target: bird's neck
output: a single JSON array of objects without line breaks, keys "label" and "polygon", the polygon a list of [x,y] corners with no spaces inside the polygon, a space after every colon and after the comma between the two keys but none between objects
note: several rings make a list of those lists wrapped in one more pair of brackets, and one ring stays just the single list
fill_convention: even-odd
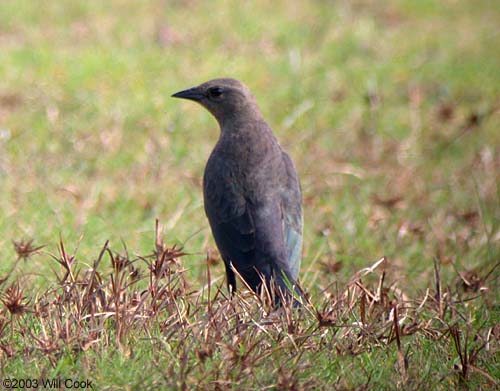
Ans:
[{"label": "bird's neck", "polygon": [[271,130],[265,121],[259,116],[252,119],[247,119],[239,118],[232,122],[226,122],[221,127],[221,134],[216,148],[221,153],[230,161],[237,165],[241,165],[251,167],[257,167],[267,162],[265,161],[276,155],[280,148]]},{"label": "bird's neck", "polygon": [[228,133],[235,129],[239,129],[245,126],[250,123],[255,123],[263,121],[261,114],[257,105],[253,102],[247,102],[247,104],[243,106],[238,106],[233,108],[233,110],[226,110],[222,113],[215,114],[215,118],[216,118],[220,126],[222,133]]},{"label": "bird's neck", "polygon": [[256,141],[269,133],[270,131],[269,127],[257,110],[253,112],[249,112],[245,115],[237,115],[225,116],[223,120],[219,122],[221,134],[221,139],[237,139],[241,142],[246,141]]}]

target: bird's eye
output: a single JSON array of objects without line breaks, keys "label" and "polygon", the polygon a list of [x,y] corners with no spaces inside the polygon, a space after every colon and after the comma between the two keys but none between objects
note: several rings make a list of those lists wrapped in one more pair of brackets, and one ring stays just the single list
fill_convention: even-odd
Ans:
[{"label": "bird's eye", "polygon": [[208,94],[210,98],[219,98],[221,97],[223,93],[223,89],[219,87],[213,87],[208,90]]}]

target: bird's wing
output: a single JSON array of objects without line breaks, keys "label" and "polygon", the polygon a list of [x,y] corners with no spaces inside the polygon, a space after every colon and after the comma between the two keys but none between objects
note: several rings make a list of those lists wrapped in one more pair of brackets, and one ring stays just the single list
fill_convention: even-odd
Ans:
[{"label": "bird's wing", "polygon": [[302,253],[302,230],[303,225],[302,206],[301,207],[302,199],[300,185],[294,164],[287,154],[283,151],[283,155],[286,171],[286,181],[285,188],[282,197],[283,229],[287,255],[287,262],[291,276],[294,282],[298,277]]},{"label": "bird's wing", "polygon": [[226,269],[228,276],[228,283],[235,288],[235,275],[229,266],[231,262],[243,277],[254,273],[253,267],[254,263],[256,243],[255,236],[255,227],[252,214],[230,169],[221,161],[214,157],[210,158],[205,171],[203,188],[205,210],[218,248],[226,264]]},{"label": "bird's wing", "polygon": [[254,291],[262,283],[260,274],[268,281],[273,275],[282,288],[286,288],[286,278],[291,283],[295,282],[299,273],[302,239],[302,219],[300,190],[296,173],[290,158],[284,154],[285,170],[281,183],[281,191],[276,189],[262,202],[256,205],[245,199],[236,179],[230,169],[221,161],[216,159],[209,159],[204,178],[204,187],[205,209],[217,245],[226,264],[229,285],[235,286],[234,276],[227,264],[231,263]]}]

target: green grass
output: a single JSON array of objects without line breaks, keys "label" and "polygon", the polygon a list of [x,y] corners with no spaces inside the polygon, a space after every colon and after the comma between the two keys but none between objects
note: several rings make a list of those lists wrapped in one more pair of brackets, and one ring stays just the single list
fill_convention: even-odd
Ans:
[{"label": "green grass", "polygon": [[[4,377],[64,377],[93,379],[95,389],[142,389],[147,388],[268,389],[495,389],[500,381],[499,341],[500,278],[500,214],[500,9],[491,1],[309,1],[237,2],[221,1],[56,1],[4,0],[0,2],[0,266],[0,275],[10,278],[0,285],[3,302],[0,314],[0,367]],[[304,197],[305,240],[301,280],[314,305],[342,316],[327,327],[317,327],[321,317],[312,311],[293,315],[293,323],[301,332],[289,333],[287,320],[278,319],[267,333],[257,326],[265,318],[256,301],[245,311],[235,304],[248,328],[235,332],[236,320],[230,317],[214,328],[207,312],[206,292],[197,300],[190,295],[206,286],[206,252],[214,246],[203,210],[201,191],[202,170],[218,134],[217,123],[207,112],[189,102],[170,99],[172,93],[219,76],[237,77],[251,87],[267,120],[296,163],[301,179]],[[121,319],[111,316],[92,345],[76,351],[58,334],[51,335],[58,349],[46,352],[31,337],[43,335],[43,323],[35,307],[42,299],[55,300],[65,286],[54,279],[61,237],[69,254],[76,254],[82,279],[108,239],[111,248],[132,258],[153,252],[155,241],[155,218],[161,222],[164,243],[183,247],[188,254],[178,259],[187,288],[178,300],[193,308],[183,319],[192,327],[206,327],[208,336],[159,326],[180,314],[168,306],[149,320],[138,321],[119,339],[115,334]],[[417,323],[416,331],[404,324],[400,350],[394,338],[380,340],[351,326],[361,315],[361,288],[349,284],[356,272],[386,255],[384,283],[389,297],[402,305]],[[460,377],[459,358],[451,333],[456,326],[470,351],[480,349],[466,375]],[[18,279],[29,311],[10,316],[7,290]],[[367,301],[368,326],[382,329],[391,305]],[[14,242],[31,240],[45,248],[18,263]],[[361,281],[366,290],[376,293],[382,267]],[[242,357],[254,340],[259,341],[246,362],[230,351],[238,335]],[[109,295],[110,262],[104,259],[98,267]],[[74,336],[80,344],[90,325],[77,323]],[[440,268],[441,301],[436,299],[435,262]],[[220,260],[210,267],[212,279],[224,276]],[[229,312],[227,300],[219,296],[214,305]],[[351,305],[341,300],[345,292],[357,295]],[[407,370],[397,363],[403,351],[407,358]],[[429,296],[418,313],[413,313],[429,290]],[[464,291],[464,280],[479,282]],[[127,288],[128,301],[134,294],[135,285]],[[134,263],[147,275],[145,262]],[[201,359],[204,348],[211,350],[209,358]],[[151,289],[145,280],[136,289]],[[295,336],[305,338],[297,349]]]}]

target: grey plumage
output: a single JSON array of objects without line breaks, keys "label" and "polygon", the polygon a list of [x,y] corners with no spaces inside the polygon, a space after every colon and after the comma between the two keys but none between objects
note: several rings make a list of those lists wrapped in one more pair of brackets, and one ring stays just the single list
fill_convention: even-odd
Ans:
[{"label": "grey plumage", "polygon": [[224,78],[212,80],[193,88],[176,93],[172,96],[197,101],[214,115],[221,129],[220,137],[206,165],[203,183],[204,205],[214,238],[226,266],[227,280],[230,291],[236,290],[236,280],[231,265],[235,268],[251,289],[260,292],[263,276],[268,286],[272,278],[283,293],[290,293],[289,287],[296,284],[300,267],[302,244],[302,214],[300,185],[294,164],[288,155],[281,148],[267,123],[263,120],[254,98],[247,87],[237,80]]}]

